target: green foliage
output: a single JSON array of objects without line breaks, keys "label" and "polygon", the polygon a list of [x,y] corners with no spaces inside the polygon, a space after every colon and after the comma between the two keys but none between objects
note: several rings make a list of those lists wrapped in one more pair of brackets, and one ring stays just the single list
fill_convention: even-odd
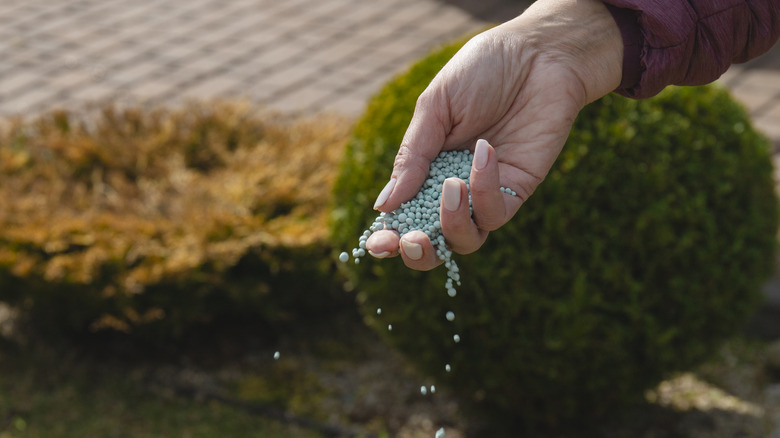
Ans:
[{"label": "green foliage", "polygon": [[[721,88],[670,88],[652,100],[638,101],[610,95],[587,106],[578,117],[563,152],[544,181],[511,222],[491,235],[477,254],[456,257],[464,281],[456,298],[446,297],[444,268],[421,273],[407,269],[400,259],[369,261],[350,268],[365,318],[422,370],[470,401],[511,418],[519,415],[525,427],[558,427],[589,419],[642,398],[643,392],[674,371],[689,369],[702,361],[726,338],[741,327],[759,299],[759,287],[772,271],[778,215],[767,141],[753,130],[743,109]],[[336,247],[351,248],[374,215],[369,206],[387,180],[400,140],[410,120],[417,96],[458,47],[457,43],[426,58],[389,84],[373,99],[350,139],[335,190],[332,232]],[[444,320],[448,309],[458,315],[454,323]],[[453,332],[462,335],[459,345],[452,341]],[[452,363],[452,373],[444,373],[444,363]]]},{"label": "green foliage", "polygon": [[238,316],[290,323],[297,316],[320,313],[341,294],[331,278],[335,269],[329,259],[327,216],[331,188],[350,124],[334,118],[294,120],[256,111],[244,104],[193,104],[177,110],[105,109],[97,117],[81,119],[59,111],[32,121],[13,120],[0,127],[0,299],[25,310],[39,330],[55,332],[81,332],[107,329],[150,334],[161,340],[180,334],[193,324]]}]

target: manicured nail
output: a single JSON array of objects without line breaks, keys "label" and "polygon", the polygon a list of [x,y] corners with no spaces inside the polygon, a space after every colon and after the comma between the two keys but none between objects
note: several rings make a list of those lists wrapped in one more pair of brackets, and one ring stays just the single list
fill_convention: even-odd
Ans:
[{"label": "manicured nail", "polygon": [[456,211],[459,207],[461,195],[460,185],[457,179],[453,178],[449,178],[444,181],[443,186],[443,204],[444,208],[450,211]]},{"label": "manicured nail", "polygon": [[478,170],[484,169],[487,164],[488,160],[488,149],[489,143],[483,139],[479,139],[476,144],[473,162],[474,167]]},{"label": "manicured nail", "polygon": [[382,252],[380,253],[376,253],[370,250],[367,252],[372,256],[376,258],[380,259],[388,257],[391,253],[387,251]]},{"label": "manicured nail", "polygon": [[423,254],[421,245],[407,241],[402,239],[401,242],[405,255],[409,258],[413,260],[417,260],[421,259]]},{"label": "manicured nail", "polygon": [[396,178],[391,178],[390,180],[382,190],[379,195],[373,207],[374,209],[378,209],[380,207],[386,202],[390,195],[396,183]]}]

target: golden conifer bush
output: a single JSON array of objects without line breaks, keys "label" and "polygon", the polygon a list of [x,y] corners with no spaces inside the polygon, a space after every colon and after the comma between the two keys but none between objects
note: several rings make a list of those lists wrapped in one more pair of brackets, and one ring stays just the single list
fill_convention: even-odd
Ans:
[{"label": "golden conifer bush", "polygon": [[[149,323],[168,322],[178,331],[194,321],[209,320],[228,309],[265,309],[270,316],[299,290],[317,283],[317,278],[328,273],[327,212],[335,172],[350,125],[334,116],[295,120],[237,103],[193,103],[181,109],[104,108],[97,117],[76,117],[60,110],[31,121],[11,120],[0,126],[0,300],[19,306],[53,326],[75,330],[110,328],[128,331]],[[264,303],[275,293],[282,298]]]}]

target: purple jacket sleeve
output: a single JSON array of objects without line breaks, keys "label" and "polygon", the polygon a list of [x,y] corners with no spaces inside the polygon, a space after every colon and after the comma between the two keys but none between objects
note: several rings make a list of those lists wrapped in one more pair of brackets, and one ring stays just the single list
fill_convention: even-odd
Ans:
[{"label": "purple jacket sleeve", "polygon": [[733,63],[745,62],[769,50],[780,37],[780,0],[603,0],[612,14],[621,30],[624,42],[623,80],[616,92],[634,98],[643,98],[655,95],[668,85],[700,85],[714,81]]}]

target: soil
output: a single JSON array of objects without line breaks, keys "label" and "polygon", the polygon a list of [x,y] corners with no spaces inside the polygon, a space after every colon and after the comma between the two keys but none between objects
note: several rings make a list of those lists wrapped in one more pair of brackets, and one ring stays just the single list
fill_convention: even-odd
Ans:
[{"label": "soil", "polygon": [[[301,326],[285,327],[269,338],[253,336],[260,331],[247,320],[206,327],[172,347],[152,351],[130,339],[105,338],[79,342],[84,355],[103,361],[106,356],[131,364],[133,375],[151,391],[166,397],[185,397],[225,404],[299,427],[320,431],[324,436],[431,438],[440,427],[445,427],[447,438],[519,436],[510,430],[498,431],[478,419],[470,418],[456,399],[443,387],[437,386],[435,394],[422,395],[419,388],[436,384],[417,373],[409,364],[363,324],[354,309],[344,309],[343,313]],[[766,339],[755,338],[755,333],[730,339],[713,359],[696,370],[671,377],[646,395],[647,403],[629,410],[628,414],[603,423],[599,430],[576,435],[609,438],[667,438],[780,437],[780,371],[768,365],[767,352],[779,347]],[[12,326],[13,313],[3,308],[2,332],[8,336]],[[563,435],[549,434],[530,438],[570,438]]]}]

